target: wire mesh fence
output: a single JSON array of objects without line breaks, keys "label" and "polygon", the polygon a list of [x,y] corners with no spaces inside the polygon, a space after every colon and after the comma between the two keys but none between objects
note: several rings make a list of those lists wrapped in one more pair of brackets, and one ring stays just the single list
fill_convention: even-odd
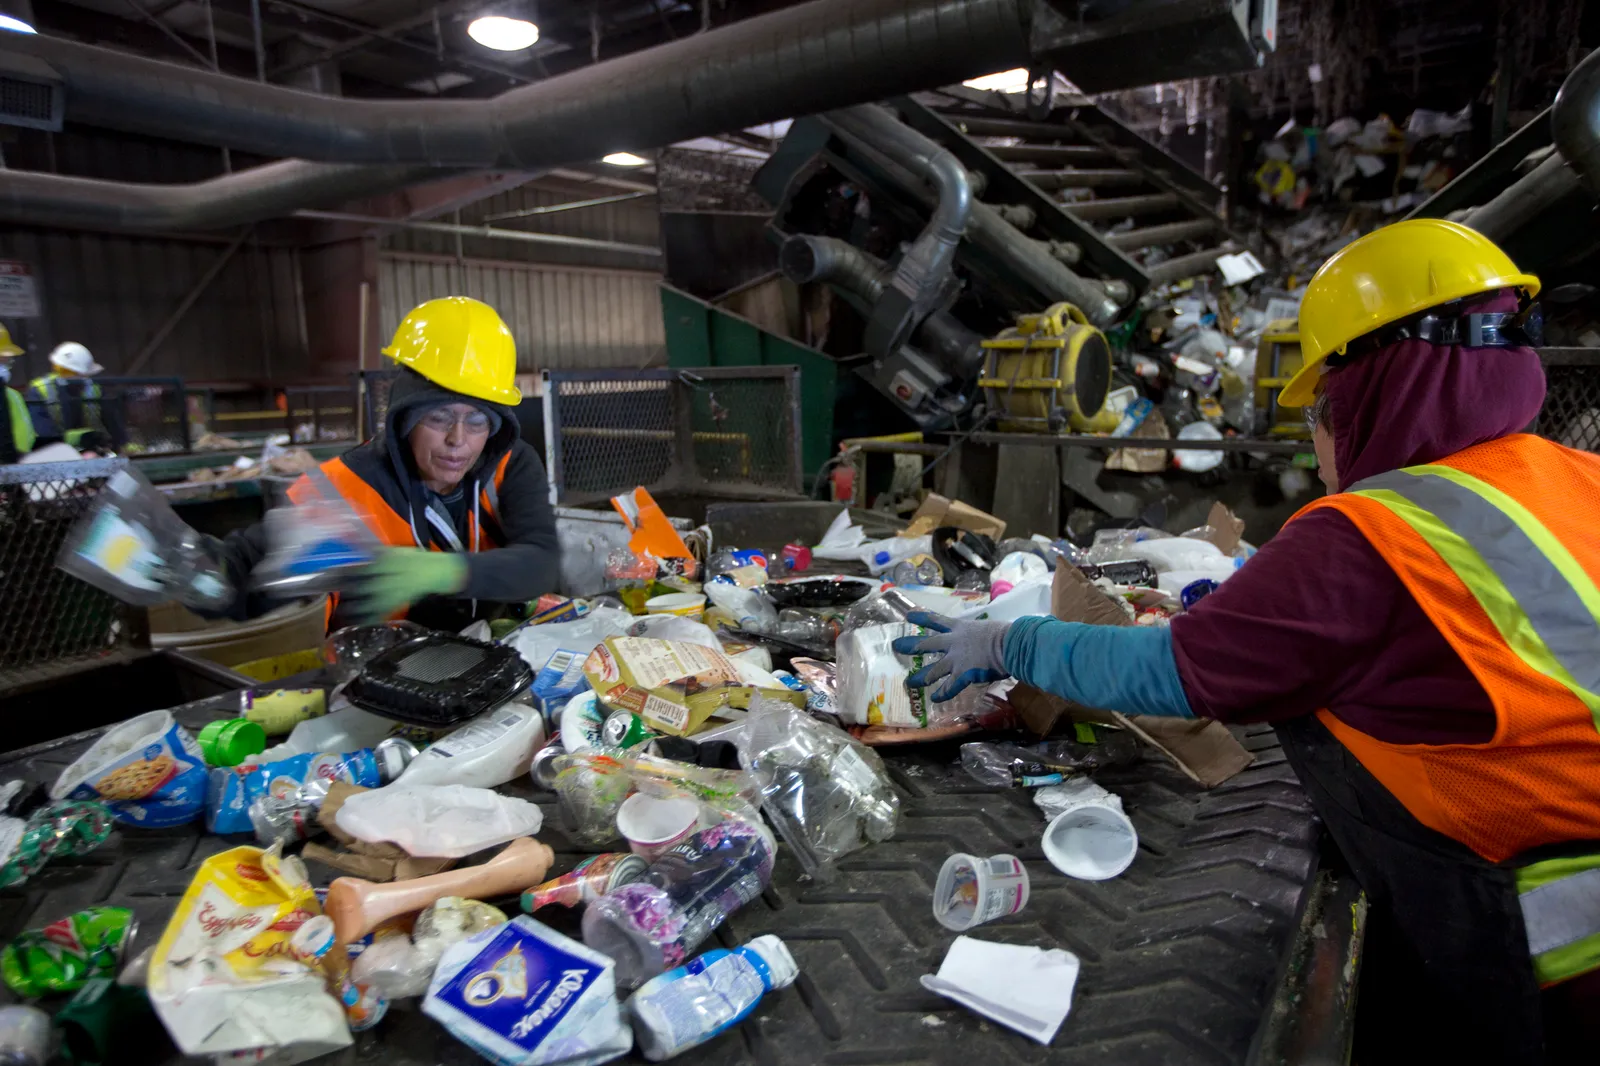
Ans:
[{"label": "wire mesh fence", "polygon": [[558,503],[575,505],[601,500],[641,485],[653,493],[676,492],[731,496],[782,495],[801,491],[799,371],[792,366],[681,370],[545,371],[546,463]]},{"label": "wire mesh fence", "polygon": [[1534,427],[1537,433],[1560,444],[1577,449],[1600,453],[1600,350],[1547,348],[1540,351],[1545,363],[1547,382],[1546,400]]},{"label": "wire mesh fence", "polygon": [[91,506],[108,477],[127,463],[122,459],[101,459],[65,463],[0,466],[0,576],[6,592],[0,599],[0,692],[61,675],[139,642],[143,629],[143,613],[57,568],[56,559],[71,527]]}]

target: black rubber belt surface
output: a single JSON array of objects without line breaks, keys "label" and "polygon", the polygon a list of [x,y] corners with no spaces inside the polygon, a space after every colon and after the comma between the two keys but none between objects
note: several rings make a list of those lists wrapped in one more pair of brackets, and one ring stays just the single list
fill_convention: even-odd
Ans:
[{"label": "black rubber belt surface", "polygon": [[[1027,793],[980,790],[957,765],[954,744],[891,753],[887,762],[905,801],[896,838],[845,859],[838,879],[825,887],[798,883],[799,867],[782,848],[771,890],[731,919],[715,938],[726,947],[769,931],[785,938],[803,970],[794,988],[769,995],[744,1025],[678,1060],[688,1062],[865,1066],[906,1063],[1221,1064],[1245,1062],[1292,937],[1297,910],[1316,865],[1318,824],[1270,730],[1257,726],[1244,737],[1258,761],[1229,782],[1207,792],[1156,756],[1098,779],[1121,797],[1140,835],[1140,854],[1126,874],[1107,882],[1072,881],[1049,866],[1038,846],[1044,820]],[[921,989],[918,978],[937,969],[955,935],[934,922],[930,904],[935,877],[946,856],[956,852],[1017,854],[1031,874],[1031,897],[1021,914],[976,928],[977,938],[1072,950],[1083,962],[1071,1013],[1048,1049]],[[0,892],[0,935],[6,939],[97,902],[130,906],[153,931],[162,925],[203,858],[247,840],[207,836],[191,830],[119,830],[104,847],[80,860],[52,864],[26,887]],[[481,1061],[410,1002],[339,1055],[316,1060],[334,1066],[380,1062],[392,1066],[451,1066]],[[84,747],[78,744],[23,761],[0,762],[0,780],[23,774],[48,781]],[[558,832],[553,803],[541,800],[559,872],[581,857]],[[576,915],[554,907],[540,913],[555,927],[576,936]],[[312,863],[313,878],[324,884],[334,873]]]}]

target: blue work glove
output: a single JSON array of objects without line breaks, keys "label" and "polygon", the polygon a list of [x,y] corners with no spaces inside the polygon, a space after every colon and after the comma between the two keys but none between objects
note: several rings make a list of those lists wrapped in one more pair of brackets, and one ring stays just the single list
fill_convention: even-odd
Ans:
[{"label": "blue work glove", "polygon": [[909,687],[929,687],[942,679],[950,679],[931,695],[934,702],[947,702],[972,684],[988,684],[1006,677],[1004,657],[1005,639],[1011,623],[998,621],[973,621],[957,620],[930,611],[912,611],[907,621],[936,631],[933,635],[895,638],[892,647],[896,653],[910,655],[942,653],[939,659],[924,666],[906,679]]},{"label": "blue work glove", "polygon": [[1171,632],[1168,627],[1095,625],[1027,616],[1014,623],[1006,642],[1005,668],[1010,677],[1090,707],[1134,714],[1194,718],[1176,662]]}]

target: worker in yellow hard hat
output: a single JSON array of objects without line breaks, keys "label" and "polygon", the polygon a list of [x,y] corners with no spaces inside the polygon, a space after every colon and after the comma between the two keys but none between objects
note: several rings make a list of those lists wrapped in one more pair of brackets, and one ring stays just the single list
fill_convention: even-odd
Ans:
[{"label": "worker in yellow hard hat", "polygon": [[33,450],[37,437],[29,407],[22,393],[11,386],[13,360],[24,354],[22,349],[15,344],[5,326],[0,324],[0,384],[5,388],[6,414],[10,429],[8,437],[13,454],[7,458],[11,462]]},{"label": "worker in yellow hard hat", "polygon": [[1483,235],[1451,222],[1419,219],[1386,226],[1345,246],[1309,281],[1298,323],[1306,364],[1284,389],[1282,402],[1306,406],[1328,495],[1311,503],[1170,628],[1089,625],[1036,617],[1010,622],[909,618],[940,632],[896,641],[899,653],[944,653],[911,682],[943,681],[933,700],[948,699],[969,684],[1007,674],[1091,708],[1273,726],[1306,794],[1371,904],[1355,1040],[1357,1062],[1594,1063],[1600,1044],[1600,531],[1600,458],[1525,432],[1544,406],[1546,380],[1528,323],[1539,284]]},{"label": "worker in yellow hard hat", "polygon": [[[404,616],[427,626],[454,630],[494,613],[502,604],[528,601],[557,588],[560,556],[544,468],[535,449],[522,439],[514,409],[522,397],[515,383],[516,347],[509,329],[491,307],[471,298],[449,297],[421,303],[404,318],[385,352],[401,369],[389,392],[384,425],[373,439],[320,466],[327,483],[350,504],[387,548],[329,611],[332,626]],[[261,525],[229,535],[219,549],[236,588],[245,588],[248,574],[267,550]],[[254,616],[272,605],[245,596],[231,613],[237,617]],[[288,492],[294,503],[304,503],[318,492],[304,476]]]}]

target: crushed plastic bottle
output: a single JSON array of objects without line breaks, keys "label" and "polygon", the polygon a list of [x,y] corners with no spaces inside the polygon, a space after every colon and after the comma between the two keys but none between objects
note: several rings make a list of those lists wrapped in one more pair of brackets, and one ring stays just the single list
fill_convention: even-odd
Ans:
[{"label": "crushed plastic bottle", "polygon": [[649,980],[630,997],[625,1005],[643,1056],[653,1062],[663,1061],[708,1041],[744,1019],[757,1005],[766,992],[787,987],[798,976],[798,967],[784,942],[770,933],[732,950],[717,949],[706,952],[689,963]]},{"label": "crushed plastic bottle", "polygon": [[1075,723],[1075,739],[1050,741],[1032,745],[990,742],[972,742],[961,745],[960,754],[963,767],[979,784],[995,788],[1030,787],[1059,784],[1072,775],[1093,773],[1111,767],[1131,764],[1140,757],[1138,741],[1128,732],[1113,727],[1087,723]]}]

